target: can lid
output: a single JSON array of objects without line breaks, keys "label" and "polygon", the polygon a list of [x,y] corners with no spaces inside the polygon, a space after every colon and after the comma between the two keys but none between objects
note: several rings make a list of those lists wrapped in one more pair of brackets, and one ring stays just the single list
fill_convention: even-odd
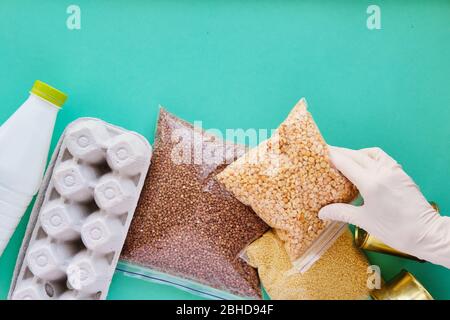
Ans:
[{"label": "can lid", "polygon": [[368,233],[364,230],[356,226],[355,225],[354,237],[355,241],[355,245],[359,248],[363,248],[367,239]]},{"label": "can lid", "polygon": [[417,291],[421,292],[426,300],[434,300],[433,296],[429,293],[427,289],[420,283],[414,275],[405,269],[402,269],[400,274],[402,274],[409,278],[411,282],[412,283],[413,283]]},{"label": "can lid", "polygon": [[40,97],[57,106],[58,107],[62,107],[62,106],[65,102],[67,98],[66,94],[39,80],[36,80],[30,92]]}]

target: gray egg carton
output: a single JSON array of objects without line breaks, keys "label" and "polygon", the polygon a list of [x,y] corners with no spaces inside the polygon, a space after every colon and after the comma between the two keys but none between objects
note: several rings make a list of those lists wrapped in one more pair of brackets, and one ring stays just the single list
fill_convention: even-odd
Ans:
[{"label": "gray egg carton", "polygon": [[143,136],[94,118],[79,118],[67,127],[59,141],[49,166],[29,220],[27,229],[18,258],[8,298],[21,300],[26,299],[105,299],[138,201],[150,163],[152,152],[151,146]]}]

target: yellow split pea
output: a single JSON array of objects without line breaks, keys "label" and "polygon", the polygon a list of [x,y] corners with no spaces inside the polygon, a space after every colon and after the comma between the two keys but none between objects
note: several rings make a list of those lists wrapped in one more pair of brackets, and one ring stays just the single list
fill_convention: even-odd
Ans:
[{"label": "yellow split pea", "polygon": [[318,218],[318,211],[324,206],[331,203],[352,201],[357,196],[357,189],[330,164],[327,145],[323,139],[311,115],[307,110],[306,102],[303,98],[293,109],[271,138],[261,143],[258,147],[254,148],[234,162],[218,175],[217,179],[243,203],[250,206],[267,224],[276,229],[276,233],[285,244],[286,250],[292,262],[297,260],[321,234],[327,226],[327,223]]}]

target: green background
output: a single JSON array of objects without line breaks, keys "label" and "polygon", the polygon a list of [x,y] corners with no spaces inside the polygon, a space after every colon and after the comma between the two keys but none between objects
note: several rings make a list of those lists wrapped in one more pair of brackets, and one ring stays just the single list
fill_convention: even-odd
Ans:
[{"label": "green background", "polygon": [[[450,2],[446,1],[312,1],[297,2],[291,1],[107,1],[1,0],[0,8],[0,124],[25,100],[34,80],[41,79],[68,93],[70,97],[64,109],[60,112],[52,143],[52,148],[66,125],[78,117],[91,116],[140,132],[152,141],[159,104],[166,106],[170,111],[190,121],[202,120],[205,128],[276,128],[298,99],[304,96],[326,140],[331,144],[355,148],[380,146],[398,160],[421,187],[427,198],[436,201],[444,212],[449,212],[450,112]],[[380,265],[385,279],[405,268],[412,272],[436,298],[450,299],[450,270],[427,263],[423,264],[370,253],[370,262]],[[171,287],[144,282],[116,273],[109,294],[109,299],[148,298],[172,299],[197,297]],[[16,257],[28,218],[29,210],[0,261],[0,298],[6,297]],[[382,30],[369,30],[366,26],[367,6],[374,3],[381,7]],[[81,7],[81,30],[68,30],[66,8],[73,3]]]}]

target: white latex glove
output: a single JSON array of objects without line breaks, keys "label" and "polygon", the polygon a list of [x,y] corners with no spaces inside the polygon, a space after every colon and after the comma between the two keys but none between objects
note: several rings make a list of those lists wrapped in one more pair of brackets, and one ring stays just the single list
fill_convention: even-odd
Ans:
[{"label": "white latex glove", "polygon": [[405,173],[400,165],[380,148],[370,148],[357,151],[343,148],[330,147],[330,154],[331,160],[337,169],[343,173],[359,190],[364,200],[364,204],[360,206],[339,203],[326,206],[319,211],[319,218],[327,220],[337,220],[357,225],[388,245],[400,251],[437,264],[450,268],[450,217],[441,216],[437,211],[432,208],[412,179]]}]

